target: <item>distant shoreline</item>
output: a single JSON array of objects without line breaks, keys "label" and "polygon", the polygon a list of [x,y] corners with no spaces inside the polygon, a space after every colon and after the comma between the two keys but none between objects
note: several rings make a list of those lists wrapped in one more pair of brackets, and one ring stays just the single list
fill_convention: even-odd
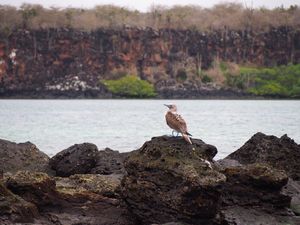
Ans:
[{"label": "distant shoreline", "polygon": [[274,97],[268,97],[260,96],[252,97],[254,96],[248,97],[236,97],[220,96],[205,96],[201,97],[185,98],[136,98],[114,97],[110,98],[92,97],[68,97],[64,96],[56,97],[47,97],[43,96],[39,97],[17,96],[0,96],[0,100],[300,100],[300,98],[296,98]]},{"label": "distant shoreline", "polygon": [[8,92],[0,93],[0,99],[49,99],[53,100],[60,99],[78,100],[80,99],[111,100],[115,99],[120,100],[151,100],[169,99],[180,100],[300,100],[300,97],[296,97],[294,98],[290,97],[278,96],[260,96],[246,93],[242,92],[229,91],[225,90],[218,90],[218,91],[198,93],[179,92],[169,93],[167,94],[163,93],[159,93],[158,96],[150,98],[139,98],[122,96],[114,95],[110,93],[106,93],[106,94],[89,91],[83,92],[72,92],[74,91],[66,92],[36,92],[32,91],[24,92]]}]

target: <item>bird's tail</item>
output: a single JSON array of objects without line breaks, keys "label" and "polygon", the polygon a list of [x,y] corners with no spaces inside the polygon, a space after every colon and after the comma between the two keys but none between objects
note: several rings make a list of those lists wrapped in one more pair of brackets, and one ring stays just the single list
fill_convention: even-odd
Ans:
[{"label": "bird's tail", "polygon": [[186,142],[190,143],[191,145],[192,143],[192,142],[190,138],[187,134],[182,134],[182,135]]}]

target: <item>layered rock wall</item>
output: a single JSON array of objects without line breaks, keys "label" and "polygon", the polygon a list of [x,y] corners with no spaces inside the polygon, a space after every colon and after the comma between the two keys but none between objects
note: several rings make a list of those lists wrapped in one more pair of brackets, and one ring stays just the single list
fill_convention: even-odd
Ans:
[{"label": "layered rock wall", "polygon": [[194,86],[201,86],[197,80],[197,74],[199,70],[208,68],[214,60],[223,60],[238,63],[249,63],[257,65],[271,66],[290,63],[300,63],[300,31],[286,27],[274,29],[260,33],[248,31],[236,31],[228,30],[204,32],[189,30],[176,30],[168,29],[156,30],[149,28],[125,28],[119,29],[101,29],[90,32],[68,29],[17,30],[9,35],[0,32],[0,86],[2,92],[16,91],[20,90],[25,91],[33,90],[38,91],[44,90],[51,91],[87,91],[99,93],[103,96],[109,96],[104,86],[99,83],[100,79],[117,78],[125,74],[135,74],[154,83],[157,89],[173,85],[183,79],[189,79]]}]

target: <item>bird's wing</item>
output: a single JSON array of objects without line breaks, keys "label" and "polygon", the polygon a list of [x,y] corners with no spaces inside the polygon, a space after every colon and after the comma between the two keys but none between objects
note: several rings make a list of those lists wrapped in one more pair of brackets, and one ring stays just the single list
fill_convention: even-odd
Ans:
[{"label": "bird's wing", "polygon": [[187,126],[185,121],[182,117],[182,116],[176,113],[168,112],[167,111],[166,118],[167,124],[173,129],[174,129],[179,132],[186,134],[187,132]]}]

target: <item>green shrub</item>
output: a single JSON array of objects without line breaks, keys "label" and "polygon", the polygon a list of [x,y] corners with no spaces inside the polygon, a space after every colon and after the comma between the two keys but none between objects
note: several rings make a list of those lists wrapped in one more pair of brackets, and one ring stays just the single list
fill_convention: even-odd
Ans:
[{"label": "green shrub", "polygon": [[293,87],[290,93],[291,97],[298,97],[299,99],[300,95],[300,83],[297,85],[293,86]]},{"label": "green shrub", "polygon": [[282,66],[270,68],[244,68],[246,67],[240,69],[241,73],[240,76],[247,75],[251,78],[251,82],[253,83],[252,87],[248,89],[249,92],[258,95],[276,95],[290,97],[300,97],[300,64],[295,64],[297,65],[292,65]]},{"label": "green shrub", "polygon": [[187,73],[185,69],[184,68],[180,68],[177,72],[177,75],[176,76],[179,81],[185,81],[187,78]]},{"label": "green shrub", "polygon": [[211,79],[208,75],[204,74],[201,78],[201,81],[204,83],[208,83],[212,82],[212,77]]},{"label": "green shrub", "polygon": [[126,97],[143,98],[153,97],[157,95],[152,84],[137,77],[132,75],[128,75],[118,80],[106,80],[103,82],[104,84],[112,93],[117,95]]},{"label": "green shrub", "polygon": [[249,92],[257,95],[279,95],[283,96],[287,95],[286,89],[280,84],[275,81],[269,81],[271,82],[266,82],[266,83],[259,86],[260,87],[251,88],[250,87]]}]

